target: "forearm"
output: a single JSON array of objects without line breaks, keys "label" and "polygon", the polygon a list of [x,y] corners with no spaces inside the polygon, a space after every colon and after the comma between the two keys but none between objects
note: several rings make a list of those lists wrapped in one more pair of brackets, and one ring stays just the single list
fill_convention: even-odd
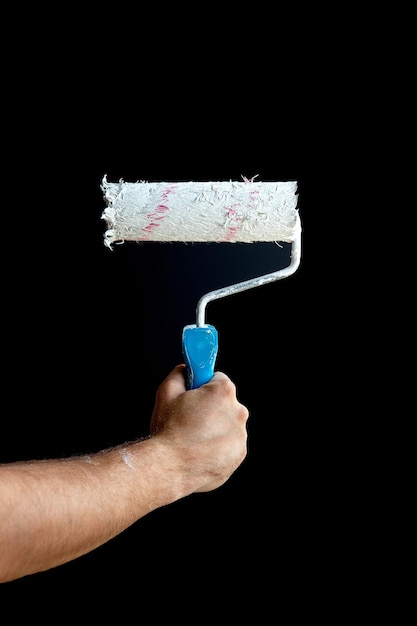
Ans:
[{"label": "forearm", "polygon": [[0,581],[5,582],[29,574],[46,570],[74,559],[96,548],[117,535],[146,514],[185,495],[186,491],[176,467],[175,459],[171,458],[156,440],[150,439],[89,456],[68,459],[4,465],[0,467]]},{"label": "forearm", "polygon": [[0,583],[55,567],[83,555],[110,540],[149,512],[193,493],[210,491],[224,484],[246,456],[248,409],[237,401],[235,386],[225,374],[216,371],[209,383],[186,393],[183,372],[185,365],[175,367],[158,389],[150,426],[152,437],[86,457],[0,465]]}]

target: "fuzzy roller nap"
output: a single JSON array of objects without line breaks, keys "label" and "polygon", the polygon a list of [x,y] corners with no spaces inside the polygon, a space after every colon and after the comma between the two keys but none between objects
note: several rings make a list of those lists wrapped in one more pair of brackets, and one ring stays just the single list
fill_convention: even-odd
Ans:
[{"label": "fuzzy roller nap", "polygon": [[297,181],[279,182],[256,182],[252,180],[208,182],[141,182],[127,183],[121,180],[117,183],[109,183],[104,176],[101,187],[106,204],[102,217],[108,225],[104,235],[104,243],[110,248],[116,243],[127,241],[146,242],[207,242],[228,243],[283,242],[291,243],[291,261],[288,267],[272,273],[216,290],[204,295],[198,303],[196,324],[183,327],[183,352],[187,367],[187,383],[189,388],[196,388],[209,381],[213,374],[218,347],[217,330],[204,322],[205,308],[210,301],[289,276],[299,267],[301,252],[301,225],[297,207]]}]

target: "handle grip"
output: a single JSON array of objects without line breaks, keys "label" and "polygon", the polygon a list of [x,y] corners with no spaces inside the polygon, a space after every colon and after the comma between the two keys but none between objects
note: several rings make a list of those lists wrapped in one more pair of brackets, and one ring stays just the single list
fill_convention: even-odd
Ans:
[{"label": "handle grip", "polygon": [[186,374],[186,383],[187,389],[195,389],[208,382],[212,377],[214,373],[214,368],[218,350],[218,334],[216,328],[211,325],[198,326],[196,325],[189,325],[184,327],[182,337],[182,350],[187,369]]}]

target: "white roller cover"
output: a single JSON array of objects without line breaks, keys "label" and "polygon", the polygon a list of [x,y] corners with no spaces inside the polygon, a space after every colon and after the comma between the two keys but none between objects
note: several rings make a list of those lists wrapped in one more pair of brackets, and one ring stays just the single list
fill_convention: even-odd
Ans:
[{"label": "white roller cover", "polygon": [[111,248],[113,242],[134,241],[188,242],[244,242],[248,243],[273,241],[292,242],[297,234],[299,226],[297,203],[297,182],[255,182],[251,180],[208,182],[125,182],[109,183],[104,176],[101,186],[106,204],[102,217],[108,223],[104,237],[106,245]]}]

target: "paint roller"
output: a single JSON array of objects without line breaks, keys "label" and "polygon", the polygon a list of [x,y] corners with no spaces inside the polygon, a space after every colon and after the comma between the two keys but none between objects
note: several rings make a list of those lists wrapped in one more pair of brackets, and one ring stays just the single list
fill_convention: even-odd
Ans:
[{"label": "paint roller", "polygon": [[301,223],[298,208],[297,181],[265,182],[245,179],[241,181],[173,182],[126,182],[122,179],[112,184],[104,175],[101,185],[106,206],[101,216],[106,222],[107,229],[104,234],[104,244],[110,248],[125,241],[146,242],[232,243],[283,242],[291,244],[290,261],[286,267],[270,273],[220,288],[205,294],[198,301],[196,311],[196,323],[184,326],[182,336],[182,351],[186,366],[187,389],[195,389],[209,381],[213,375],[218,351],[218,329],[205,321],[205,311],[209,302],[288,277],[298,269],[301,258]]}]

